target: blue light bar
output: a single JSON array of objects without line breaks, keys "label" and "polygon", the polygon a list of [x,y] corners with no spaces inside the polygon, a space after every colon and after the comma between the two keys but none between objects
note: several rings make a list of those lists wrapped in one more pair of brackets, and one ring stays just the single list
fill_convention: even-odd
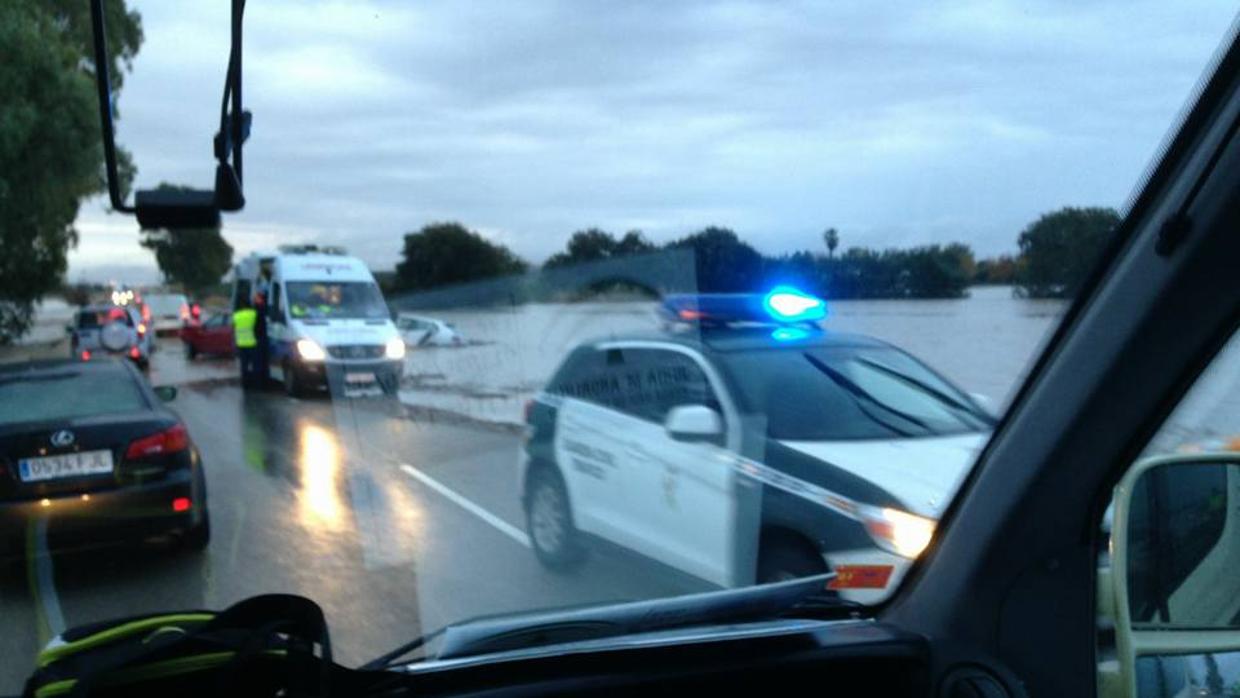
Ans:
[{"label": "blue light bar", "polygon": [[788,286],[780,286],[765,294],[676,294],[665,296],[659,311],[671,322],[704,325],[737,325],[741,324],[784,325],[812,323],[826,317],[826,303],[821,299]]},{"label": "blue light bar", "polygon": [[824,319],[826,315],[826,304],[824,300],[808,294],[789,286],[778,286],[770,291],[763,299],[763,306],[771,317],[780,322],[804,322]]}]

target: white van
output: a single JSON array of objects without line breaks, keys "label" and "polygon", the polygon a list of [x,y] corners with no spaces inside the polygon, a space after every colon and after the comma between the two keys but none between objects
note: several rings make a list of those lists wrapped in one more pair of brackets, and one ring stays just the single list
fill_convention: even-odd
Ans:
[{"label": "white van", "polygon": [[242,260],[234,270],[233,307],[240,307],[243,298],[263,309],[268,334],[266,361],[269,377],[282,382],[287,392],[294,395],[325,387],[334,395],[375,388],[394,395],[403,372],[405,345],[391,319],[390,313],[373,275],[362,261],[334,248],[300,247],[281,247],[277,253],[254,253]]}]

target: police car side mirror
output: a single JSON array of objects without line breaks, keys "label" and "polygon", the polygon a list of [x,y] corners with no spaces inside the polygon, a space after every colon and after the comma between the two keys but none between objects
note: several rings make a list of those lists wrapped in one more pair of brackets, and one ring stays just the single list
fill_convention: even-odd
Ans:
[{"label": "police car side mirror", "polygon": [[1228,687],[1240,678],[1232,668],[1240,661],[1240,539],[1240,453],[1182,455],[1149,459],[1136,464],[1116,488],[1112,541],[1112,570],[1099,578],[1110,583],[1116,630],[1116,653],[1123,695],[1154,695],[1158,686],[1179,685],[1186,676],[1202,687],[1219,678],[1219,666],[1229,669]]},{"label": "police car side mirror", "polygon": [[665,428],[671,439],[687,442],[717,442],[723,434],[722,418],[717,411],[703,405],[681,405],[672,408],[668,413],[665,420]]}]

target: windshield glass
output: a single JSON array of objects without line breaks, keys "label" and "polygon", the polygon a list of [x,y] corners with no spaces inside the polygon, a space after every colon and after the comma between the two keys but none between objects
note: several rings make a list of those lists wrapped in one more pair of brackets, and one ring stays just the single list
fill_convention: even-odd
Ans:
[{"label": "windshield glass", "polygon": [[286,285],[289,313],[295,319],[381,319],[389,317],[382,293],[376,284],[365,282],[317,282],[290,282]]},{"label": "windshield glass", "polygon": [[[687,596],[834,571],[829,597],[865,616],[900,593],[1048,339],[1101,264],[1145,176],[1237,17],[1235,0],[992,3],[716,0],[627,3],[263,0],[244,9],[243,111],[218,138],[234,3],[105,0],[110,84],[121,207],[108,190],[88,0],[0,0],[0,362],[60,361],[65,378],[0,386],[0,421],[43,419],[38,436],[0,434],[0,520],[13,511],[16,574],[0,580],[0,695],[20,693],[38,650],[66,630],[114,618],[182,609],[219,609],[262,592],[306,595],[324,607],[337,660],[356,667],[424,634],[433,639],[410,656],[436,656],[444,627],[476,617]],[[111,359],[130,364],[180,422],[170,435],[128,434],[140,396],[127,381],[81,370]],[[91,472],[51,437],[86,416],[114,436],[115,471]],[[168,468],[130,471],[129,448],[171,450]],[[51,456],[46,481],[25,482],[11,464]],[[243,134],[244,165],[229,172],[215,156]],[[195,200],[225,206],[217,218],[191,206],[153,206]]]},{"label": "windshield glass", "polygon": [[89,370],[40,373],[32,375],[12,375],[0,374],[0,425],[72,419],[147,409],[147,404],[139,387],[127,373],[121,370],[93,369]]},{"label": "windshield glass", "polygon": [[803,352],[804,361],[784,361],[770,357],[771,349],[728,355],[725,359],[737,381],[743,403],[749,412],[766,417],[768,436],[775,439],[821,440],[886,439],[912,435],[925,436],[946,435],[984,431],[990,422],[971,402],[969,398],[904,353],[894,349],[845,347],[834,349],[808,349]]}]

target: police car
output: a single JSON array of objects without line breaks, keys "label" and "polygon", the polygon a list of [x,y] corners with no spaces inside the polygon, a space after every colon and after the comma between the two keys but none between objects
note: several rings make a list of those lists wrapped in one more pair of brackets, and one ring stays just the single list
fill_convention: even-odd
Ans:
[{"label": "police car", "polygon": [[838,574],[832,585],[845,597],[862,602],[879,600],[929,543],[937,520],[986,439],[994,419],[968,394],[907,353],[880,340],[820,328],[827,304],[793,289],[779,288],[765,295],[685,295],[665,298],[660,311],[669,322],[664,333],[587,342],[571,352],[529,407],[518,482],[533,549],[541,562],[554,569],[571,568],[596,541],[619,545],[719,587],[743,586],[833,570]]}]

